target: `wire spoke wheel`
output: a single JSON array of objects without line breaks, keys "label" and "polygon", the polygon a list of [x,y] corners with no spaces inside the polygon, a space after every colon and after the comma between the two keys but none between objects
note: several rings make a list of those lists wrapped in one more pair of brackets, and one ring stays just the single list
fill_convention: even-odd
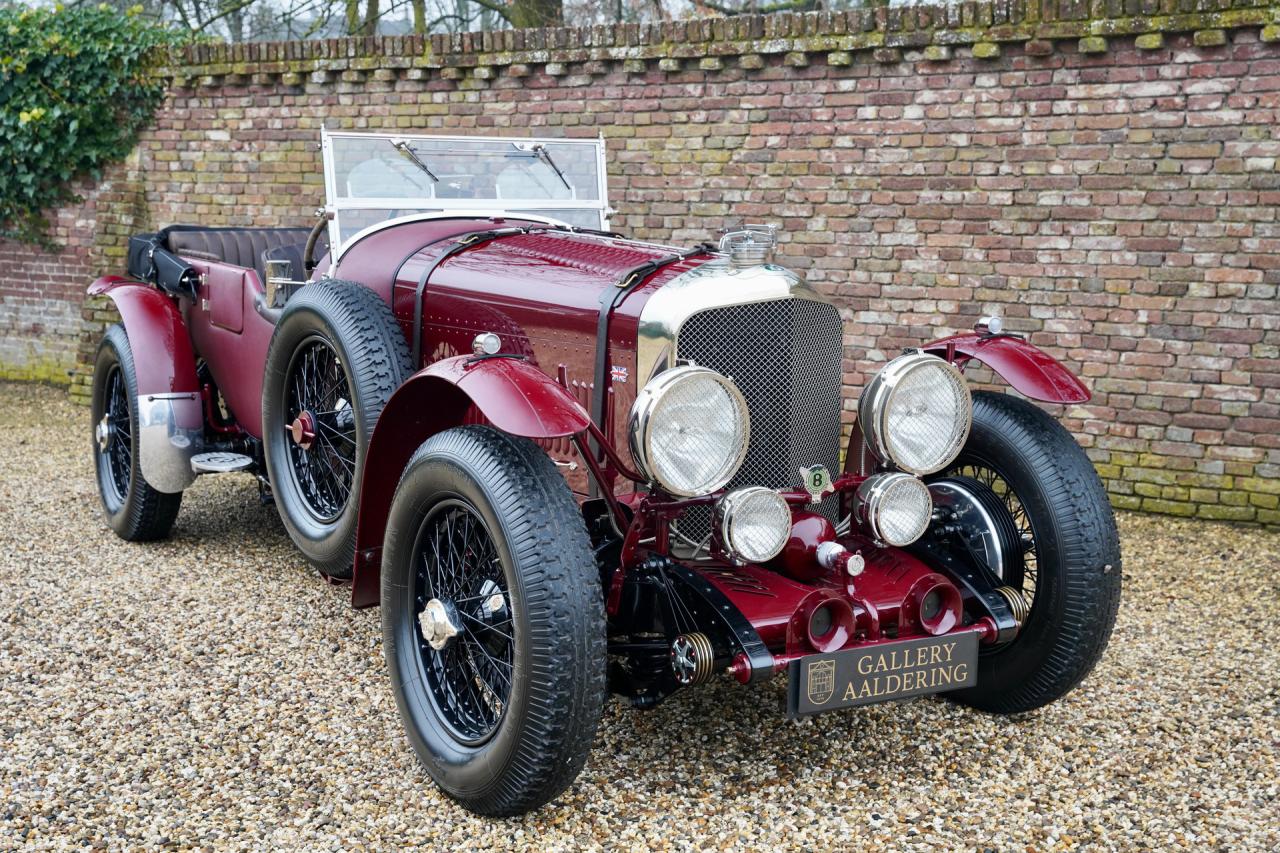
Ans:
[{"label": "wire spoke wheel", "polygon": [[324,278],[307,285],[289,298],[276,324],[267,355],[262,408],[263,455],[278,513],[292,540],[315,568],[329,578],[350,579],[354,572],[356,531],[363,476],[374,428],[390,398],[410,373],[407,342],[386,300],[360,283]]},{"label": "wire spoke wheel", "polygon": [[286,375],[285,428],[289,433],[288,451],[293,475],[307,508],[319,522],[331,522],[341,515],[350,499],[355,481],[357,444],[350,386],[343,364],[330,342],[317,334],[305,340],[295,351]]},{"label": "wire spoke wheel", "polygon": [[514,673],[514,627],[505,573],[490,531],[476,510],[460,498],[449,498],[438,503],[424,519],[415,548],[414,606],[416,620],[425,626],[430,602],[433,612],[447,612],[449,638],[445,641],[430,642],[424,631],[418,631],[418,647],[432,700],[453,736],[462,744],[477,745],[489,739],[499,726],[510,699]]},{"label": "wire spoke wheel", "polygon": [[1002,581],[1022,593],[1030,609],[1034,608],[1039,570],[1036,546],[1036,536],[1030,516],[1013,487],[997,468],[986,462],[963,457],[944,472],[944,476],[960,476],[972,478],[991,490],[1005,507],[1016,529],[1021,553],[1008,560],[1000,572]]},{"label": "wire spoke wheel", "polygon": [[589,537],[574,496],[549,456],[534,443],[484,426],[463,426],[439,432],[420,445],[403,470],[389,513],[383,545],[379,600],[385,653],[395,698],[409,741],[422,764],[441,789],[477,814],[510,816],[547,804],[569,786],[584,764],[602,711],[606,682],[604,601]]},{"label": "wire spoke wheel", "polygon": [[118,364],[113,364],[110,368],[105,382],[106,388],[104,397],[105,409],[104,416],[98,427],[98,441],[100,461],[103,471],[102,484],[113,491],[112,497],[121,504],[128,496],[132,472],[132,457],[133,445],[127,388],[123,374]]},{"label": "wire spoke wheel", "polygon": [[142,465],[143,436],[139,435],[138,381],[129,340],[122,325],[110,325],[99,345],[94,363],[90,408],[92,451],[97,487],[108,526],[125,541],[155,541],[168,535],[176,519],[181,503],[182,492],[159,492],[148,483]]}]

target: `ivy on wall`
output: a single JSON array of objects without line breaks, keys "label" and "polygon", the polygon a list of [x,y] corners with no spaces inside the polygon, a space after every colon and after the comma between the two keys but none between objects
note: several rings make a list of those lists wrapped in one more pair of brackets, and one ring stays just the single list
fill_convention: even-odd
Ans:
[{"label": "ivy on wall", "polygon": [[151,73],[179,37],[137,13],[141,8],[122,14],[107,6],[20,8],[0,0],[0,236],[53,248],[49,222],[44,212],[79,200],[71,188],[78,177],[98,178],[103,167],[126,158],[164,96],[164,80]]}]

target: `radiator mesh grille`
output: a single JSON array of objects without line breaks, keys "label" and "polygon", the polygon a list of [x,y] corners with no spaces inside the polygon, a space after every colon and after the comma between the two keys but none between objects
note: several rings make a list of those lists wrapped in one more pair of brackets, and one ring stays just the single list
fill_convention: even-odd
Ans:
[{"label": "radiator mesh grille", "polygon": [[[834,305],[803,299],[786,299],[711,309],[697,313],[687,320],[678,334],[678,357],[716,370],[732,378],[746,398],[752,421],[750,444],[743,465],[727,488],[757,484],[777,489],[800,484],[800,468],[824,463],[834,476],[838,471],[843,343],[841,318]],[[701,542],[710,532],[710,508],[699,508],[686,514],[678,526],[681,535]],[[834,519],[838,502],[834,497],[822,503],[821,510]]]}]

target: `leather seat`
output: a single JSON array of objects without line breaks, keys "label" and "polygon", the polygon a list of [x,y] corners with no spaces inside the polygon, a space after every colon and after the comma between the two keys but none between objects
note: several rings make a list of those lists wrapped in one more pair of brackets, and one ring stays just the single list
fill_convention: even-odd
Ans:
[{"label": "leather seat", "polygon": [[265,284],[265,261],[264,254],[285,246],[298,246],[299,258],[311,229],[306,228],[206,228],[179,226],[166,231],[168,251],[190,258],[221,261],[232,265],[256,270],[260,283]]}]

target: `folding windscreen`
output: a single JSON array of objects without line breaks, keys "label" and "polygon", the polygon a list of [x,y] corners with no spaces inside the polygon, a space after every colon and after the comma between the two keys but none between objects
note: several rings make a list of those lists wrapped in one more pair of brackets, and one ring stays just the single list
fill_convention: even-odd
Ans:
[{"label": "folding windscreen", "polygon": [[330,226],[330,239],[334,252],[365,228],[393,218],[425,212],[491,215],[504,213],[537,215],[580,227],[608,230],[608,214],[603,139],[573,140],[497,137],[430,136],[395,133],[335,132],[321,130],[327,204],[335,214]]}]

